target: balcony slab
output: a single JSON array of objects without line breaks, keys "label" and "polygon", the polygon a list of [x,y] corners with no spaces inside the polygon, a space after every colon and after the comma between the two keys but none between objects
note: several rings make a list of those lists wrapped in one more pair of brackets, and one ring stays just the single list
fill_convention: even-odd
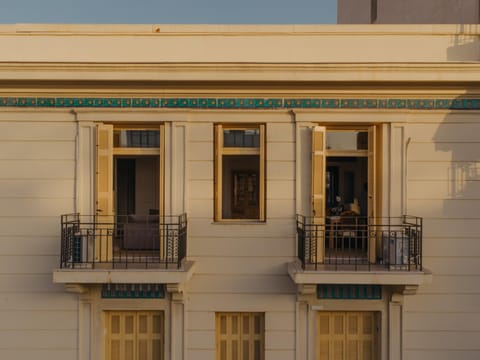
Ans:
[{"label": "balcony slab", "polygon": [[168,269],[125,269],[85,268],[77,269],[73,268],[69,269],[57,269],[53,271],[53,283],[74,284],[84,285],[91,284],[106,284],[110,283],[129,284],[150,284],[154,283],[163,284],[185,284],[192,276],[195,269],[195,262],[191,261],[185,261],[180,268]]},{"label": "balcony slab", "polygon": [[417,287],[421,285],[431,283],[432,279],[432,273],[425,268],[421,271],[390,270],[382,266],[376,267],[372,265],[369,271],[353,270],[349,270],[340,266],[333,270],[326,266],[319,264],[317,270],[304,270],[299,261],[293,261],[288,264],[288,272],[295,284],[300,285],[333,284],[348,284],[352,285],[359,284],[393,285],[391,286]]}]

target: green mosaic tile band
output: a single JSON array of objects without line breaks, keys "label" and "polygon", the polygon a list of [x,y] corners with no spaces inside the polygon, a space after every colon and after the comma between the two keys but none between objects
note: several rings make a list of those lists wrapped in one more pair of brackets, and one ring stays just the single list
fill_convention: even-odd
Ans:
[{"label": "green mosaic tile band", "polygon": [[382,298],[382,289],[381,285],[355,285],[333,284],[327,285],[317,285],[317,298],[322,299],[335,299],[354,300],[352,299],[361,300],[377,300]]},{"label": "green mosaic tile band", "polygon": [[83,107],[92,108],[169,108],[202,109],[291,109],[295,108],[314,109],[396,109],[419,110],[480,110],[480,99],[376,99],[324,98],[101,98],[39,97],[0,97],[0,107],[24,107],[57,108]]},{"label": "green mosaic tile band", "polygon": [[164,285],[160,284],[102,284],[101,296],[102,298],[113,299],[154,299],[165,298],[165,292]]}]

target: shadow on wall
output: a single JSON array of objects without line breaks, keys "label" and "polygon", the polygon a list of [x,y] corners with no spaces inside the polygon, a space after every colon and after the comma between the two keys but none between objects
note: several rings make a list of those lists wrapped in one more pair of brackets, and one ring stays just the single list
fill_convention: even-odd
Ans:
[{"label": "shadow on wall", "polygon": [[476,61],[480,60],[480,41],[478,33],[480,32],[480,24],[456,24],[457,29],[452,46],[447,49],[447,61]]}]

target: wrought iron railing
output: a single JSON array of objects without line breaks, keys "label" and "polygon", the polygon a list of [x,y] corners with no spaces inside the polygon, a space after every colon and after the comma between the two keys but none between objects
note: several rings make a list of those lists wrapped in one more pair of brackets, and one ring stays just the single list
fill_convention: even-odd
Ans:
[{"label": "wrought iron railing", "polygon": [[61,268],[180,268],[187,251],[187,220],[186,213],[178,216],[140,215],[112,216],[100,215],[81,215],[76,213],[61,215]]},{"label": "wrought iron railing", "polygon": [[306,217],[301,215],[297,215],[297,255],[301,262],[303,269],[322,270],[351,270],[364,271],[382,270],[415,271],[422,270],[422,218],[410,216],[383,218],[371,218],[356,216],[336,216],[321,218]]}]

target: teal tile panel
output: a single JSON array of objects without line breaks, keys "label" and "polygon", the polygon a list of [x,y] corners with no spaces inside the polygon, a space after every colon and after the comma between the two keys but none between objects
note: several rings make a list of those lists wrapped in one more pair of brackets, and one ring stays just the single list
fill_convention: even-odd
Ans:
[{"label": "teal tile panel", "polygon": [[55,98],[37,98],[37,100],[36,105],[39,107],[54,107],[55,105]]},{"label": "teal tile panel", "polygon": [[254,99],[248,98],[242,98],[238,99],[233,99],[233,100],[235,104],[235,108],[241,108],[250,109],[254,109],[255,107],[255,103]]},{"label": "teal tile panel", "polygon": [[377,100],[373,99],[342,99],[340,102],[340,106],[343,108],[359,109],[368,108],[376,108],[377,106]]},{"label": "teal tile panel", "polygon": [[133,98],[131,102],[131,106],[135,108],[157,108],[162,106],[160,99],[156,98]]},{"label": "teal tile panel", "polygon": [[337,284],[321,284],[317,286],[317,299],[327,299],[350,300],[378,300],[382,298],[382,285],[359,285]]},{"label": "teal tile panel", "polygon": [[479,109],[479,105],[480,105],[479,99],[457,99],[453,100],[451,105],[451,109],[459,109],[468,110]]},{"label": "teal tile panel", "polygon": [[236,108],[236,104],[235,99],[227,98],[221,98],[217,100],[217,108],[227,109],[230,108]]},{"label": "teal tile panel", "polygon": [[310,98],[306,99],[285,99],[284,102],[283,107],[288,108],[321,108],[322,106],[322,100],[320,99],[313,99]]},{"label": "teal tile panel", "polygon": [[322,99],[321,106],[323,108],[329,108],[331,109],[340,108],[340,100],[338,99]]},{"label": "teal tile panel", "polygon": [[388,108],[393,109],[406,109],[408,105],[408,101],[405,99],[388,99]]},{"label": "teal tile panel", "polygon": [[415,99],[411,100],[408,100],[408,108],[411,109],[433,109],[434,107],[434,100],[430,99]]},{"label": "teal tile panel", "polygon": [[377,101],[377,108],[385,109],[388,108],[388,100],[384,99],[380,99],[378,100]]},{"label": "teal tile panel", "polygon": [[345,99],[329,98],[198,98],[144,98],[74,97],[0,97],[0,107],[57,107],[61,108],[70,107],[115,108],[157,108],[161,107],[172,108],[235,109],[265,109],[312,108],[337,109],[341,108],[348,109],[404,109],[427,110],[443,109],[456,110],[480,110],[480,98],[450,99],[436,99],[432,98],[418,99],[401,98],[397,99],[379,99],[349,98]]},{"label": "teal tile panel", "polygon": [[453,101],[454,100],[448,99],[437,99],[436,98],[434,107],[437,109],[449,109],[452,107]]},{"label": "teal tile panel", "polygon": [[130,98],[122,98],[121,101],[121,107],[123,108],[127,108],[132,107],[132,99]]},{"label": "teal tile panel", "polygon": [[202,108],[216,108],[217,106],[217,100],[214,98],[201,98],[197,99],[197,107]]},{"label": "teal tile panel", "polygon": [[198,99],[190,98],[167,98],[161,100],[161,105],[162,107],[173,108],[197,108],[198,106]]},{"label": "teal tile panel", "polygon": [[165,298],[165,289],[163,284],[102,284],[101,296],[102,298],[115,299],[154,299]]}]

